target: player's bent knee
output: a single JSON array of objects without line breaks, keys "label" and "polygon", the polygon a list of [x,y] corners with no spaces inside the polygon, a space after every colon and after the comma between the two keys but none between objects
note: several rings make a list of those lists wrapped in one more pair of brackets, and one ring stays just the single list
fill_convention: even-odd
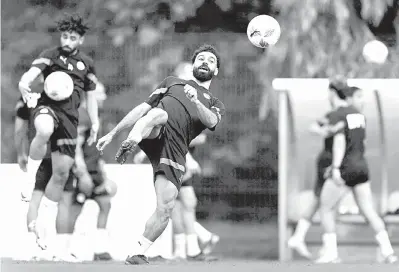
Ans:
[{"label": "player's bent knee", "polygon": [[54,121],[53,117],[47,114],[40,114],[35,118],[34,123],[36,131],[36,135],[44,138],[48,138],[53,134],[54,130]]},{"label": "player's bent knee", "polygon": [[154,108],[146,115],[148,115],[155,121],[157,125],[161,124],[165,124],[166,123],[168,119],[168,115],[166,111],[162,109],[158,108]]}]

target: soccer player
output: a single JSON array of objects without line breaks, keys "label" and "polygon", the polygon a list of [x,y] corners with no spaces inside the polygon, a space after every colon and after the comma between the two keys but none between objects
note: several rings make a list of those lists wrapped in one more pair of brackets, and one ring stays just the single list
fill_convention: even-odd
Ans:
[{"label": "soccer player", "polygon": [[365,141],[366,122],[365,117],[360,111],[363,105],[362,96],[362,91],[354,86],[341,89],[337,89],[333,97],[338,110],[335,113],[331,118],[331,130],[334,134],[333,143],[331,147],[332,155],[332,164],[329,173],[329,177],[326,181],[322,189],[320,200],[320,212],[322,225],[324,229],[323,242],[324,240],[324,247],[323,254],[315,261],[318,263],[325,263],[338,262],[337,238],[335,228],[336,224],[335,220],[336,208],[340,200],[344,196],[351,190],[353,193],[358,206],[361,212],[376,234],[375,238],[379,245],[381,254],[385,262],[392,263],[397,261],[384,222],[374,208],[370,183],[369,178],[369,171],[366,159],[364,155],[365,151],[364,141]]},{"label": "soccer player", "polygon": [[330,167],[332,162],[332,150],[333,136],[330,132],[329,126],[335,113],[335,106],[332,98],[336,89],[341,89],[347,86],[343,80],[340,79],[330,80],[329,88],[330,96],[330,103],[332,110],[323,117],[310,126],[310,132],[311,132],[324,138],[324,147],[317,158],[317,163],[316,167],[317,171],[316,180],[314,190],[314,196],[306,208],[302,217],[298,222],[293,236],[289,239],[288,244],[289,247],[295,250],[302,256],[309,259],[312,257],[305,243],[305,237],[311,225],[312,219],[319,208],[320,200],[320,193],[325,181],[325,173],[328,167]]},{"label": "soccer player", "polygon": [[[135,255],[126,258],[126,264],[144,264],[148,263],[145,253],[152,244],[164,231],[169,221],[182,181],[185,170],[185,158],[191,141],[206,129],[215,130],[225,112],[224,106],[209,90],[212,78],[218,74],[220,65],[220,56],[214,47],[209,45],[203,45],[194,52],[192,60],[193,74],[191,80],[185,80],[174,77],[167,77],[150,96],[147,101],[137,106],[110,132],[98,141],[97,147],[101,152],[121,130],[134,125],[128,137],[122,144],[116,155],[116,160],[121,163],[125,162],[128,154],[132,152],[137,145],[146,153],[153,167],[157,202],[156,210],[148,220],[142,237],[138,242],[138,248]],[[200,254],[196,256],[187,256],[196,259]]]},{"label": "soccer player", "polygon": [[63,190],[74,162],[76,143],[78,119],[78,110],[83,92],[87,92],[87,103],[88,113],[92,122],[91,135],[88,140],[90,144],[96,141],[99,124],[96,99],[92,92],[97,82],[92,59],[80,51],[79,46],[84,42],[84,35],[88,29],[79,15],[72,16],[68,15],[58,22],[58,29],[61,33],[60,46],[45,50],[34,60],[31,67],[22,77],[19,83],[19,89],[25,102],[34,107],[35,102],[30,89],[31,84],[38,76],[43,75],[44,79],[53,72],[62,71],[70,75],[74,83],[74,91],[70,97],[62,101],[54,101],[43,92],[33,112],[34,125],[36,133],[30,147],[28,162],[28,171],[34,175],[47,151],[47,142],[51,141],[52,175],[41,202],[39,213],[39,220],[43,219],[43,224],[38,224],[38,243],[45,249],[47,234],[54,228],[57,211],[57,204],[61,199]]}]

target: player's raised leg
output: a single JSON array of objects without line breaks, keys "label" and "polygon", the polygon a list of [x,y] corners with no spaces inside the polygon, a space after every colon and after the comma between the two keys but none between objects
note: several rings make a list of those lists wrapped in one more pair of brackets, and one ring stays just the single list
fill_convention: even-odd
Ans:
[{"label": "player's raised leg", "polygon": [[155,189],[157,201],[156,209],[149,219],[147,221],[145,226],[145,230],[142,236],[138,242],[139,247],[135,255],[129,256],[126,260],[126,264],[144,264],[148,263],[147,259],[144,255],[149,248],[153,243],[162,233],[166,228],[172,213],[178,193],[178,190],[175,184],[168,180],[164,174],[158,174],[155,179]]},{"label": "player's raised leg", "polygon": [[159,134],[162,125],[166,124],[168,117],[167,112],[162,109],[158,108],[153,108],[145,115],[138,120],[133,127],[128,136],[126,140],[122,142],[120,147],[115,157],[118,162],[122,164],[126,161],[127,157],[137,146],[143,139],[149,139],[156,138]]},{"label": "player's raised leg", "polygon": [[34,119],[34,125],[36,133],[31,143],[29,152],[28,167],[28,172],[30,176],[34,176],[38,169],[42,160],[46,154],[47,148],[47,144],[50,138],[54,131],[54,118],[47,112],[49,112],[47,108],[43,108],[39,110],[39,114],[36,115]]},{"label": "player's raised leg", "polygon": [[369,223],[372,228],[375,232],[376,236],[375,235],[376,240],[380,247],[381,254],[383,258],[383,261],[390,263],[398,262],[398,258],[394,255],[394,251],[391,244],[388,233],[386,229],[385,225],[382,219],[378,214],[374,207],[373,203],[373,199],[370,184],[370,182],[364,182],[366,183],[361,183],[354,186],[353,189],[354,196],[360,211],[364,216]]}]

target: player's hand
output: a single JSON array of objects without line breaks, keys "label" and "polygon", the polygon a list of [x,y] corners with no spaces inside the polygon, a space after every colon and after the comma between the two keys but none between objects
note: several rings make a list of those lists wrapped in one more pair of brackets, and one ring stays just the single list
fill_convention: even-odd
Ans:
[{"label": "player's hand", "polygon": [[192,102],[193,102],[193,103],[198,101],[197,92],[197,90],[193,87],[190,85],[186,84],[184,87],[184,91],[188,99]]},{"label": "player's hand", "polygon": [[107,134],[98,140],[96,147],[98,150],[102,153],[104,149],[113,139],[114,135],[111,133],[109,133]]},{"label": "player's hand", "polygon": [[21,82],[21,80],[18,84],[19,91],[21,92],[22,98],[25,103],[27,103],[30,98],[31,93],[32,94],[30,86],[24,82]]},{"label": "player's hand", "polygon": [[17,159],[18,160],[18,164],[20,168],[23,172],[27,172],[28,156],[25,154],[21,155],[19,155]]},{"label": "player's hand", "polygon": [[331,177],[334,182],[339,186],[341,186],[345,184],[345,183],[341,176],[341,171],[339,169],[335,168],[334,167],[331,171]]},{"label": "player's hand", "polygon": [[99,129],[99,123],[95,123],[93,124],[92,124],[91,128],[90,135],[87,141],[88,145],[90,146],[94,143],[96,142]]}]

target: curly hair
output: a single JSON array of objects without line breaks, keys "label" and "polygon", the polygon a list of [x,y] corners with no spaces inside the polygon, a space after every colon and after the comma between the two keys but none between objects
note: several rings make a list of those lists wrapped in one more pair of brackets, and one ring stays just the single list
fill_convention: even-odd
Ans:
[{"label": "curly hair", "polygon": [[215,55],[217,60],[217,68],[220,68],[220,56],[218,52],[214,46],[206,44],[204,44],[195,50],[192,56],[192,63],[194,63],[196,58],[198,55],[199,54],[203,52],[209,52]]},{"label": "curly hair", "polygon": [[62,19],[57,22],[57,27],[58,31],[63,32],[67,31],[70,32],[74,31],[75,32],[82,36],[84,36],[87,31],[89,28],[86,23],[84,23],[83,19],[80,15],[76,14],[65,14],[65,15]]}]

